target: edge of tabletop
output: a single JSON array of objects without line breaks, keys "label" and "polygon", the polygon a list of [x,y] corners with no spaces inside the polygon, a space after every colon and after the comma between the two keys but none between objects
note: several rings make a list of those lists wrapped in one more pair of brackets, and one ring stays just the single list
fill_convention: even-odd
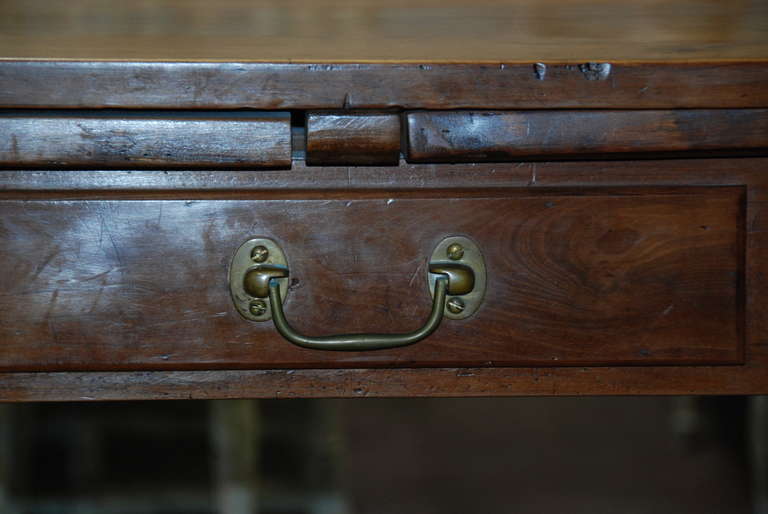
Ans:
[{"label": "edge of tabletop", "polygon": [[0,373],[0,402],[93,401],[108,401],[165,399],[308,398],[415,397],[569,396],[580,395],[728,395],[765,394],[768,390],[768,376],[760,365],[742,366],[673,366],[516,368],[358,369],[236,370],[192,371],[92,372]]},{"label": "edge of tabletop", "polygon": [[768,58],[755,60],[605,61],[531,61],[517,62],[379,61],[192,61],[37,59],[0,58],[0,108],[120,109],[250,109],[275,110],[328,109],[637,109],[708,108],[751,108],[768,106]]}]

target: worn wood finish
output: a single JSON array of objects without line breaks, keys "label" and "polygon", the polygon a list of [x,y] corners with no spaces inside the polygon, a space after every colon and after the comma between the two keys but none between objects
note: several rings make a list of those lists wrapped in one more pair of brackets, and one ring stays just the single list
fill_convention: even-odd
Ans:
[{"label": "worn wood finish", "polygon": [[34,58],[125,59],[187,60],[192,59],[241,61],[245,60],[402,61],[410,60],[499,61],[582,59],[646,60],[763,59],[768,55],[768,37],[765,30],[768,11],[765,2],[741,0],[722,1],[692,0],[605,1],[583,0],[357,0],[225,0],[133,0],[130,4],[100,0],[69,0],[61,3],[42,0],[4,0],[0,5],[0,48],[3,56]]},{"label": "worn wood finish", "polygon": [[763,353],[757,357],[761,365],[675,367],[649,366],[619,367],[481,368],[244,370],[190,371],[15,373],[0,373],[0,400],[8,402],[61,401],[167,400],[178,399],[294,398],[453,397],[609,395],[724,395],[766,394],[768,390],[768,375],[762,365],[768,356]]},{"label": "worn wood finish", "polygon": [[7,373],[0,376],[0,398],[9,401],[59,401],[178,398],[444,396],[706,394],[768,394],[768,354],[765,349],[768,320],[762,299],[768,292],[768,283],[762,278],[768,275],[768,213],[767,160],[758,158],[738,159],[688,159],[624,162],[619,161],[449,165],[403,165],[399,167],[323,168],[323,182],[316,181],[317,168],[306,168],[299,162],[290,173],[275,171],[110,171],[47,170],[33,171],[0,170],[0,189],[39,191],[57,198],[102,195],[111,190],[131,191],[140,196],[177,194],[170,191],[182,191],[185,198],[201,197],[206,190],[233,191],[309,190],[342,187],[356,190],[489,187],[528,187],[533,193],[544,187],[591,188],[595,186],[692,186],[747,185],[745,279],[746,334],[745,365],[695,366],[563,367],[372,369],[225,371],[38,373]]},{"label": "worn wood finish", "polygon": [[[175,398],[551,395],[570,394],[768,394],[768,310],[763,308],[768,290],[768,158],[439,165],[421,164],[308,167],[301,161],[291,170],[221,169],[221,155],[191,163],[158,162],[156,171],[98,161],[70,161],[76,168],[61,170],[63,160],[30,160],[27,170],[0,168],[0,367],[0,398],[9,401]],[[252,2],[245,0],[138,0],[129,6],[95,0],[11,0],[0,3],[0,109],[318,110],[549,110],[768,109],[768,6],[765,2],[528,0],[518,2],[449,0],[303,0]],[[257,328],[234,315],[226,290],[227,263],[233,249],[248,236],[268,235],[285,240],[294,278],[286,307],[289,317],[305,331],[404,329],[420,323],[429,303],[418,265],[439,236],[476,228],[491,269],[502,272],[485,308],[465,325],[444,323],[436,337],[400,351],[338,355],[293,348],[266,325]],[[765,131],[759,120],[732,122],[731,113],[710,112],[707,120],[718,140],[679,124],[619,125],[615,135],[635,132],[635,140],[593,139],[609,113],[570,129],[567,151],[540,156],[567,156],[586,143],[601,152],[644,143],[641,152],[681,151],[744,148],[759,156]],[[96,153],[115,155],[129,151],[112,132]],[[19,372],[19,370],[144,369],[136,372]],[[294,152],[300,157],[303,140],[296,126]],[[384,261],[383,273],[373,276],[371,264]],[[186,151],[210,143],[193,139]]]},{"label": "worn wood finish", "polygon": [[524,187],[569,187],[576,188],[601,186],[686,186],[747,185],[750,196],[765,187],[763,175],[768,167],[766,158],[734,158],[616,161],[573,161],[449,164],[419,164],[401,163],[398,167],[380,166],[360,167],[326,166],[321,169],[307,165],[301,160],[294,162],[290,174],[283,170],[122,170],[39,170],[0,170],[0,191],[46,191],[58,198],[72,198],[102,197],[114,190],[144,198],[158,196],[167,198],[172,191],[183,191],[184,198],[203,198],[218,190],[224,196],[246,191],[267,194],[276,193],[300,197],[304,192],[315,191],[342,190],[350,191],[371,190],[392,191],[438,189],[450,192],[466,189]]},{"label": "worn wood finish", "polygon": [[407,113],[407,159],[412,162],[494,162],[515,160],[524,157],[551,157],[626,153],[699,151],[768,148],[768,109],[739,109],[733,110],[602,111],[420,111]]},{"label": "worn wood finish", "polygon": [[35,167],[164,168],[220,168],[291,167],[290,113],[246,114],[218,114],[142,113],[111,112],[106,114],[90,113],[25,113],[21,111],[0,113],[0,166],[26,168]]},{"label": "worn wood finish", "polygon": [[[743,356],[743,188],[615,189],[573,190],[480,190],[368,193],[341,192],[190,196],[186,194],[143,200],[135,195],[59,200],[56,194],[6,193],[0,205],[1,268],[17,271],[0,279],[1,340],[0,365],[5,370],[176,369],[308,367],[370,367],[718,363],[740,363]],[[406,331],[421,325],[430,308],[424,263],[438,241],[450,234],[466,234],[475,240],[485,255],[490,284],[480,311],[467,321],[443,323],[434,335],[413,346],[385,351],[338,353],[300,349],[282,340],[270,323],[252,323],[239,318],[229,298],[227,267],[236,248],[250,236],[265,235],[276,239],[287,254],[292,280],[285,309],[299,330],[311,334]]]},{"label": "worn wood finish", "polygon": [[306,161],[308,165],[397,165],[400,158],[400,145],[401,141],[400,118],[398,114],[389,113],[353,112],[337,111],[335,112],[309,112],[306,117]]},{"label": "worn wood finish", "polygon": [[768,106],[768,61],[657,63],[635,63],[613,62],[610,67],[580,63],[550,62],[543,68],[535,63],[465,64],[374,63],[370,64],[161,62],[93,62],[0,60],[0,107],[27,108],[262,109],[379,109],[386,108],[431,109],[473,108],[484,109],[547,109],[570,108],[647,109],[688,108],[759,108]]}]

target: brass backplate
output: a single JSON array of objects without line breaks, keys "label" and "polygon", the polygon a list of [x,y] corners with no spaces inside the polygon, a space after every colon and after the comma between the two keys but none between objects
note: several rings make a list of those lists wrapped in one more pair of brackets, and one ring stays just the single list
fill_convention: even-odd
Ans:
[{"label": "brass backplate", "polygon": [[[261,265],[276,265],[286,267],[288,266],[285,254],[274,240],[267,238],[252,238],[243,243],[234,254],[229,271],[229,283],[232,300],[237,310],[245,319],[253,321],[267,321],[271,319],[272,315],[270,303],[267,298],[256,298],[249,295],[244,288],[244,278],[249,270],[257,268]],[[279,278],[278,281],[283,302],[285,301],[288,291],[289,278]],[[266,309],[260,314],[254,314],[259,310],[250,308],[255,302]],[[265,259],[263,250],[254,252],[257,247],[264,247],[268,252]]]},{"label": "brass backplate", "polygon": [[[477,244],[469,238],[462,236],[452,236],[444,238],[436,247],[430,258],[429,263],[454,263],[466,265],[473,270],[475,277],[474,289],[468,294],[457,296],[448,296],[444,313],[445,318],[457,320],[470,317],[477,311],[485,295],[487,281],[486,274],[486,268],[483,256]],[[447,306],[452,298],[458,298],[465,306],[461,312],[452,312]],[[439,275],[427,272],[430,292],[434,298],[435,281]],[[455,252],[456,246],[452,247],[450,253],[448,248],[458,244],[463,251]]]}]

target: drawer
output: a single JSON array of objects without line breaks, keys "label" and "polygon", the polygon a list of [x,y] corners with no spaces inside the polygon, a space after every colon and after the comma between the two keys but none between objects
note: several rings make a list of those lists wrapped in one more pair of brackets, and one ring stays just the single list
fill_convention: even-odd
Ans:
[{"label": "drawer", "polygon": [[[744,314],[745,191],[742,187],[659,187],[523,188],[400,191],[388,193],[367,191],[269,192],[114,192],[108,193],[4,192],[0,198],[0,366],[4,370],[137,370],[506,366],[546,366],[735,364],[743,362]],[[340,352],[302,348],[282,339],[271,322],[246,321],[232,303],[228,273],[233,256],[243,242],[258,236],[271,238],[284,252],[290,272],[283,310],[297,330],[312,335],[367,332],[401,332],[418,329],[430,313],[428,259],[445,236],[464,236],[475,242],[485,260],[487,287],[478,311],[464,320],[444,319],[435,332],[413,345],[385,350]]]},{"label": "drawer", "polygon": [[405,114],[406,159],[415,163],[454,162],[500,162],[524,159],[555,159],[596,157],[601,159],[634,156],[638,157],[682,155],[688,152],[733,152],[747,153],[768,147],[768,109],[677,109],[673,110],[568,110],[488,111],[413,111]]},{"label": "drawer", "polygon": [[27,168],[137,168],[145,169],[287,168],[291,167],[291,145],[290,112],[250,112],[96,111],[0,111],[0,167]]}]

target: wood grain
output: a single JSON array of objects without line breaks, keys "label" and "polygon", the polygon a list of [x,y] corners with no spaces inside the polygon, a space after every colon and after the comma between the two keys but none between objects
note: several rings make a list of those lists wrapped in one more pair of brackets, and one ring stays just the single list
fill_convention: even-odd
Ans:
[{"label": "wood grain", "polygon": [[[190,196],[186,194],[147,199],[132,195],[64,199],[54,194],[6,193],[0,204],[0,268],[16,270],[0,279],[0,341],[0,368],[7,370],[54,370],[369,367],[739,363],[743,358],[743,188],[546,190],[482,190],[364,193],[341,192]],[[283,340],[269,323],[252,323],[239,318],[229,298],[227,267],[236,247],[251,236],[266,235],[278,241],[288,257],[292,280],[285,308],[298,330],[312,334],[407,331],[420,325],[430,309],[424,262],[438,241],[450,234],[466,234],[476,241],[485,255],[489,276],[488,292],[479,312],[467,321],[443,323],[433,336],[413,346],[388,351],[337,353],[300,349]]]},{"label": "wood grain", "polygon": [[438,189],[448,194],[462,189],[493,188],[530,188],[535,191],[542,187],[671,186],[747,186],[750,194],[768,189],[765,172],[768,162],[765,158],[746,157],[740,158],[677,159],[622,161],[572,161],[450,164],[412,164],[403,162],[398,167],[382,166],[359,167],[337,166],[324,166],[319,181],[318,168],[308,166],[301,160],[294,162],[292,171],[277,170],[165,170],[161,173],[151,170],[71,170],[40,169],[34,170],[0,170],[0,191],[48,192],[54,198],[71,198],[103,197],[115,190],[141,198],[161,197],[166,198],[174,191],[182,191],[185,198],[204,198],[215,190],[226,196],[247,191],[267,195],[273,192],[298,198],[305,192],[314,191],[343,190],[356,192],[370,190],[396,191]]},{"label": "wood grain", "polygon": [[317,168],[308,168],[298,161],[290,173],[278,171],[170,170],[166,172],[113,170],[108,173],[98,170],[0,170],[0,191],[37,192],[54,199],[100,197],[118,189],[142,197],[181,195],[190,199],[201,198],[210,190],[221,194],[248,191],[268,192],[340,188],[356,191],[379,189],[394,191],[441,188],[448,193],[457,189],[477,187],[526,188],[533,193],[543,188],[580,188],[638,186],[711,186],[734,185],[747,186],[745,276],[746,340],[744,365],[696,366],[562,367],[375,369],[319,369],[113,372],[7,373],[0,375],[0,398],[5,401],[81,401],[130,399],[219,398],[464,396],[702,394],[768,394],[767,349],[768,313],[763,307],[768,288],[768,193],[767,159],[761,158],[734,159],[679,159],[658,161],[538,162],[503,164],[434,165],[404,164],[399,167],[324,167],[322,181],[317,181]]},{"label": "wood grain", "polygon": [[180,113],[64,113],[26,113],[14,111],[0,114],[0,166],[26,168],[32,167],[127,168],[227,168],[291,167],[290,113],[249,114],[187,115]]},{"label": "wood grain", "polygon": [[[60,401],[168,400],[177,399],[300,398],[449,397],[619,395],[739,395],[768,393],[768,375],[762,365],[680,367],[672,366],[509,368],[357,369],[239,370],[195,371],[15,373],[0,373],[0,398],[7,402]],[[763,353],[757,359],[763,364],[767,356]]]},{"label": "wood grain", "polygon": [[736,110],[599,111],[420,111],[406,113],[407,159],[412,162],[502,162],[527,157],[550,158],[569,155],[576,156],[624,153],[675,152],[768,148],[768,109],[740,109]]},{"label": "wood grain", "polygon": [[548,63],[544,76],[535,62],[499,64],[418,64],[414,63],[346,64],[147,62],[0,61],[0,107],[28,108],[259,109],[277,110],[296,109],[540,109],[597,108],[620,109],[721,108],[768,108],[768,61],[691,63],[612,63],[608,75],[593,72],[591,66],[560,62]]},{"label": "wood grain", "polygon": [[400,126],[400,115],[391,113],[351,112],[338,111],[334,112],[308,112],[306,118],[306,161],[308,165],[397,165],[400,158],[401,135]]},{"label": "wood grain", "polygon": [[70,0],[62,3],[43,0],[4,0],[0,5],[0,57],[148,60],[313,61],[480,61],[491,62],[569,60],[662,60],[765,59],[768,54],[768,37],[765,30],[768,11],[765,2],[741,0],[723,2],[702,0],[618,0],[609,2],[597,0],[383,0],[216,0],[133,0],[130,4],[103,0]]},{"label": "wood grain", "polygon": [[[36,161],[26,170],[0,169],[0,241],[0,362],[8,369],[147,369],[180,371],[0,373],[0,399],[7,401],[178,398],[549,395],[578,394],[768,394],[768,311],[763,308],[768,290],[768,158],[601,162],[521,162],[498,164],[307,167],[300,162],[290,171],[219,168],[221,156],[197,169],[110,169],[110,163],[74,164],[95,169],[40,169],[60,164]],[[768,109],[768,5],[763,2],[542,0],[517,2],[449,0],[306,0],[266,1],[140,0],[124,5],[98,0],[0,2],[0,108],[229,110],[410,109]],[[217,277],[226,275],[228,252],[246,237],[291,225],[289,260],[307,249],[322,259],[296,259],[287,314],[306,330],[393,329],[420,321],[418,256],[430,243],[428,229],[457,230],[482,226],[480,238],[492,251],[494,268],[503,271],[502,289],[490,292],[508,304],[477,313],[492,318],[482,329],[445,324],[441,329],[449,344],[416,346],[404,354],[351,355],[348,363],[299,353],[267,329],[238,325]],[[713,143],[743,145],[761,136],[730,122],[735,139],[721,131]],[[699,144],[708,134],[655,126],[678,145]],[[372,277],[370,263],[391,262],[385,274]],[[359,286],[366,299],[336,300]],[[283,362],[286,369],[220,369],[276,366],[268,362]],[[307,365],[347,367],[343,369],[296,369]],[[389,214],[401,206],[409,220]],[[318,303],[322,310],[302,319]],[[320,287],[329,292],[317,302]]]}]

